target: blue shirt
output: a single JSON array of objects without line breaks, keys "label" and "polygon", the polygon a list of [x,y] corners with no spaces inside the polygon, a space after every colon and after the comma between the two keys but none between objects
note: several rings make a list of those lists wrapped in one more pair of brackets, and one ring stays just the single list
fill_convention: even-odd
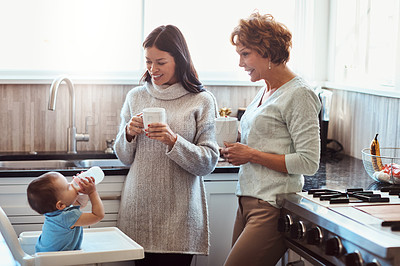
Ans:
[{"label": "blue shirt", "polygon": [[77,250],[81,248],[83,233],[82,235],[83,230],[81,226],[77,226],[72,229],[70,228],[74,225],[81,215],[80,206],[71,206],[61,210],[59,210],[45,214],[45,220],[42,229],[42,233],[39,237],[35,247],[36,252],[60,251],[71,250]]}]

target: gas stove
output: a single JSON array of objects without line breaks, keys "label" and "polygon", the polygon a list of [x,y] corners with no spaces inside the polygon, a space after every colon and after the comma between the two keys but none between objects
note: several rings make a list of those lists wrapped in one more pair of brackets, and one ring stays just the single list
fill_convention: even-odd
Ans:
[{"label": "gas stove", "polygon": [[301,256],[315,265],[400,265],[400,226],[400,189],[394,188],[390,191],[387,189],[366,191],[362,189],[355,188],[343,191],[327,189],[313,189],[305,192],[277,195],[277,202],[282,207],[278,230],[285,233],[285,240],[289,248],[293,250]]}]

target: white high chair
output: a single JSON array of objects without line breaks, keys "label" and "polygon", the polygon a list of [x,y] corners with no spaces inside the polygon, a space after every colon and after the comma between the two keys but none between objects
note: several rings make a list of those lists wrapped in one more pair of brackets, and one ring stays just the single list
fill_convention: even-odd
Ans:
[{"label": "white high chair", "polygon": [[51,252],[43,252],[35,253],[35,248],[36,241],[42,231],[21,232],[19,239],[7,216],[0,206],[0,230],[13,256],[22,266],[52,265],[76,265],[125,261],[140,259],[144,258],[144,251],[142,247],[117,228],[115,227],[94,228],[84,229],[83,233],[82,250]]}]

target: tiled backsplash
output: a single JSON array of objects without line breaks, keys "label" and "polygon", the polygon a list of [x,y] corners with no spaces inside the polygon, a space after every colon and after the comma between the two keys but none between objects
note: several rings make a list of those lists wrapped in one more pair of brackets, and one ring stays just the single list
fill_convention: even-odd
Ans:
[{"label": "tiled backsplash", "polygon": [[[48,110],[48,102],[50,85],[22,85],[12,84],[8,85],[0,85],[0,152],[17,151],[66,151],[67,130],[69,123],[69,95],[66,85],[61,85],[58,91],[55,111]],[[106,139],[114,139],[117,133],[120,121],[119,114],[126,94],[135,85],[83,85],[75,84],[76,129],[78,133],[85,133],[85,120],[90,138],[88,142],[77,142],[77,151],[94,151],[106,149]],[[248,105],[258,91],[260,87],[246,87],[240,86],[234,87],[206,86],[216,97],[219,107],[230,107],[232,111],[232,116],[236,116],[237,109]]]},{"label": "tiled backsplash", "polygon": [[[9,85],[0,85],[0,152],[15,151],[62,151],[66,150],[67,129],[69,124],[69,94],[65,85],[61,85],[58,91],[56,110],[52,111],[47,110],[50,85],[23,85],[11,84]],[[328,138],[337,140],[343,145],[345,153],[357,158],[361,158],[361,149],[369,146],[370,142],[377,132],[382,147],[400,147],[400,99],[339,90],[333,90],[333,95],[329,127]],[[87,121],[87,128],[91,139],[87,142],[78,142],[77,151],[96,151],[106,149],[106,139],[114,139],[118,131],[120,110],[124,101],[126,93],[135,85],[79,85],[75,86],[76,106],[76,127],[78,133],[83,133],[85,129],[85,121]],[[215,95],[219,107],[229,107],[233,110],[231,116],[236,116],[238,108],[247,106],[258,91],[260,87],[226,86],[206,86]]]}]

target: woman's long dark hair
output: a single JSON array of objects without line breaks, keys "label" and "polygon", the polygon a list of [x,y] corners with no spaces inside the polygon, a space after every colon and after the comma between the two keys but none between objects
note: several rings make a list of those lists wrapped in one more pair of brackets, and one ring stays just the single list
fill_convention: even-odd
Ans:
[{"label": "woman's long dark hair", "polygon": [[[143,48],[155,47],[162,51],[168,52],[175,60],[175,73],[179,81],[186,90],[190,92],[197,93],[205,90],[199,79],[191,58],[187,44],[183,35],[177,27],[172,25],[167,25],[165,26],[160,26],[153,30],[147,37],[143,43]],[[151,76],[147,69],[140,80],[144,81],[151,82]]]}]

